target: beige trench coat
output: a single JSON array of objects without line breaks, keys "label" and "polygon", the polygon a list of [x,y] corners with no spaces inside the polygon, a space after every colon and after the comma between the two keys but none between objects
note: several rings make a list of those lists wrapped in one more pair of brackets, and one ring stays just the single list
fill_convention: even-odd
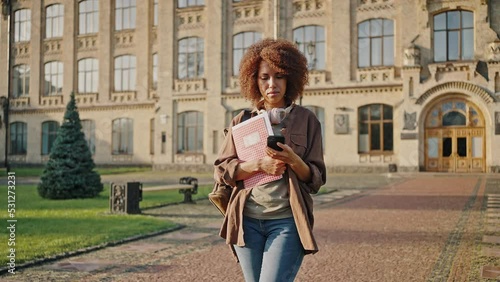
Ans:
[{"label": "beige trench coat", "polygon": [[[294,172],[289,167],[284,175],[289,180],[289,194],[290,205],[302,244],[306,254],[315,253],[319,250],[312,231],[314,222],[313,209],[313,202],[310,194],[317,193],[320,188],[326,181],[326,169],[323,156],[321,126],[314,113],[296,104],[284,121],[284,129],[285,143],[291,147],[297,155],[301,157],[310,168],[312,176],[310,183],[305,183],[298,180]],[[231,245],[244,246],[243,231],[243,208],[252,189],[243,189],[243,181],[234,181],[236,168],[239,163],[232,138],[232,133],[230,127],[218,156],[214,164],[215,168],[214,177],[216,181],[234,187],[225,217],[220,232],[220,236],[226,239],[226,243]],[[231,126],[235,125],[241,118],[242,112],[232,120]]]}]

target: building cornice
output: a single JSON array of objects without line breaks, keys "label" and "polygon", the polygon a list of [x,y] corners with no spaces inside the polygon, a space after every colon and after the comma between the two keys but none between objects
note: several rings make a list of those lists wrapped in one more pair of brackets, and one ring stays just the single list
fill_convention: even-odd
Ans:
[{"label": "building cornice", "polygon": [[[78,107],[78,112],[88,112],[105,111],[138,110],[149,110],[149,109],[153,110],[155,105],[154,103],[141,103],[143,104],[123,105],[110,105],[96,106]],[[40,114],[63,113],[66,111],[65,107],[61,107],[57,108],[48,108],[26,109],[14,109],[10,110],[10,114],[20,114],[33,115]]]}]

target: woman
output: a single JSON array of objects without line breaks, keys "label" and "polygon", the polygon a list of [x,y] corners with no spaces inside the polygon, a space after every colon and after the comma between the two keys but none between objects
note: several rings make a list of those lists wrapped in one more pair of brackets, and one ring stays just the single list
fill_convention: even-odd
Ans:
[{"label": "woman", "polygon": [[[254,115],[263,110],[270,113],[274,133],[285,137],[285,144],[277,143],[282,151],[266,148],[267,155],[261,159],[244,162],[238,160],[230,129],[215,163],[215,180],[234,187],[220,234],[233,247],[241,266],[246,281],[293,281],[299,269],[305,254],[316,253],[318,249],[312,231],[314,220],[311,193],[316,193],[326,181],[326,170],[323,157],[322,140],[320,123],[312,112],[294,103],[302,94],[304,87],[308,80],[307,60],[294,44],[283,39],[264,39],[249,47],[240,64],[240,84],[242,95],[254,105]],[[283,175],[283,178],[257,187],[243,187],[243,180],[258,172],[262,172],[272,175]],[[231,125],[235,125],[242,116],[236,116]]]}]

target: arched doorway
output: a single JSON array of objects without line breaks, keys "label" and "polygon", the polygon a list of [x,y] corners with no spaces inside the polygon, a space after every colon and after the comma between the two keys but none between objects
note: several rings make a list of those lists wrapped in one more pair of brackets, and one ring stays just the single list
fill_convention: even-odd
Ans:
[{"label": "arched doorway", "polygon": [[432,106],[425,119],[425,171],[448,172],[485,172],[485,123],[484,118],[478,107],[471,102],[460,98],[448,98],[437,102]]}]

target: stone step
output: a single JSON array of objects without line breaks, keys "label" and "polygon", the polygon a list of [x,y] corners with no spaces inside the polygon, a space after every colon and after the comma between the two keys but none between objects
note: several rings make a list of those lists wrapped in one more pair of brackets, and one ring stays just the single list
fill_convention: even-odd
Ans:
[{"label": "stone step", "polygon": [[500,268],[497,266],[483,266],[481,269],[481,278],[488,279],[500,279]]},{"label": "stone step", "polygon": [[496,247],[485,247],[483,246],[482,250],[482,254],[483,256],[496,257],[500,257],[500,248]]},{"label": "stone step", "polygon": [[490,226],[486,226],[486,231],[489,232],[500,232],[500,226],[496,225],[488,225]]},{"label": "stone step", "polygon": [[487,235],[483,236],[482,242],[484,243],[495,244],[500,244],[500,236],[490,236]]}]

